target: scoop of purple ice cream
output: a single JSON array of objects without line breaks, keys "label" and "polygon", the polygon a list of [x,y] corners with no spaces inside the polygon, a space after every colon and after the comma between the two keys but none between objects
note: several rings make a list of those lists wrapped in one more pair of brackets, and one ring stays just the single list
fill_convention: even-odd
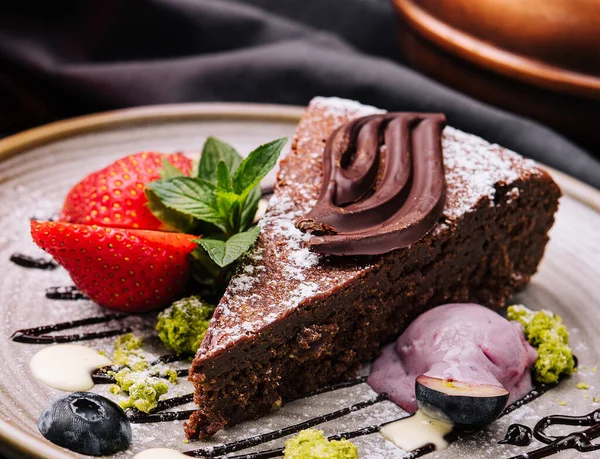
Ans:
[{"label": "scoop of purple ice cream", "polygon": [[435,378],[465,382],[471,384],[483,384],[503,387],[510,392],[508,405],[519,399],[533,389],[530,370],[537,357],[536,351],[525,339],[521,325],[507,320],[494,311],[477,304],[450,304],[434,308],[418,317],[395,342],[384,347],[381,356],[374,362],[368,383],[377,393],[388,393],[392,401],[408,412],[414,412],[418,409],[415,394],[415,379],[422,374]]}]

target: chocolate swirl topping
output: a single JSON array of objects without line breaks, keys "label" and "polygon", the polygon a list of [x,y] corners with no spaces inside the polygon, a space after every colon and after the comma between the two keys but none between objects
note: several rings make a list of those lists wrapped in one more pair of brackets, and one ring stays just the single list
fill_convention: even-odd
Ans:
[{"label": "chocolate swirl topping", "polygon": [[324,179],[319,199],[314,208],[295,225],[300,229],[313,234],[308,244],[314,251],[338,255],[374,255],[405,247],[421,239],[436,223],[442,214],[445,202],[445,182],[441,142],[441,132],[445,124],[444,114],[388,113],[359,118],[337,129],[328,140],[324,152]]}]

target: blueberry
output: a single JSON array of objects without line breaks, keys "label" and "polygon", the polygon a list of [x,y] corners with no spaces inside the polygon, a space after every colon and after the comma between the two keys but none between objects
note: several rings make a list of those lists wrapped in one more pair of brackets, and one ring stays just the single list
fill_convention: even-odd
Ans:
[{"label": "blueberry", "polygon": [[124,412],[117,404],[102,396],[88,392],[77,392],[61,397],[51,403],[40,416],[38,423],[38,427],[43,436],[53,443],[73,451],[83,454],[96,456],[109,455],[126,448],[130,445],[132,435],[130,423]]}]

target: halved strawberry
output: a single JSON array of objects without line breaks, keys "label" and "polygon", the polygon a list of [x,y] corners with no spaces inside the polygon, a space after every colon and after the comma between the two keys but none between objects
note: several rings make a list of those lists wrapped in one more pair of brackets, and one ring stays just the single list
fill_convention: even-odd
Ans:
[{"label": "halved strawberry", "polygon": [[120,229],[91,225],[83,225],[60,222],[49,222],[31,221],[31,234],[36,244],[50,254],[68,271],[77,287],[98,304],[107,308],[131,312],[143,312],[158,309],[166,305],[180,295],[185,287],[189,276],[189,267],[187,256],[197,245],[191,240],[199,238],[193,235],[143,230]]},{"label": "halved strawberry", "polygon": [[93,224],[110,227],[156,230],[165,230],[170,229],[154,216],[147,207],[147,200],[144,189],[146,183],[159,179],[163,157],[188,176],[192,167],[192,161],[181,153],[165,154],[150,152],[142,152],[121,159],[101,170],[90,174],[71,189],[66,198],[60,217],[61,221],[90,225]]}]

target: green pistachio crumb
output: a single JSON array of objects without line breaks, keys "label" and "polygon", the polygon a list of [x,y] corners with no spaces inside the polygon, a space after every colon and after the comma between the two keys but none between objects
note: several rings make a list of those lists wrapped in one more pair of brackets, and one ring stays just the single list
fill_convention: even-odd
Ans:
[{"label": "green pistachio crumb", "polygon": [[122,365],[126,365],[134,371],[143,371],[149,367],[149,363],[143,354],[141,348],[143,344],[143,339],[134,335],[131,333],[127,333],[117,338],[114,345],[113,361],[117,364]]},{"label": "green pistachio crumb", "polygon": [[176,370],[172,369],[167,369],[164,373],[164,377],[166,377],[170,383],[175,384],[179,383],[178,382],[178,375]]},{"label": "green pistachio crumb", "polygon": [[111,385],[109,391],[114,394],[124,393],[127,397],[119,403],[124,408],[134,408],[147,413],[156,407],[161,396],[167,393],[169,389],[169,382],[176,385],[178,378],[176,370],[159,365],[151,366],[150,361],[142,349],[143,339],[128,332],[115,340],[113,361],[117,364],[123,366],[117,371],[106,372],[115,379],[116,384]]},{"label": "green pistachio crumb", "polygon": [[534,367],[537,381],[548,384],[556,384],[561,376],[573,374],[575,368],[575,364],[572,351],[568,345],[569,339],[568,332],[559,316],[545,310],[534,312],[522,305],[513,305],[508,308],[507,313],[508,320],[518,321],[523,326],[525,337],[537,350],[538,355]]},{"label": "green pistachio crumb", "polygon": [[129,369],[125,368],[116,373],[115,379],[122,390],[128,392],[129,398],[120,402],[121,407],[125,409],[133,407],[143,412],[149,412],[157,406],[160,397],[168,392],[169,387],[167,381],[138,372],[133,372]]},{"label": "green pistachio crumb", "polygon": [[598,369],[598,368],[599,367],[595,366],[591,369],[592,373],[597,373]]},{"label": "green pistachio crumb", "polygon": [[204,336],[210,320],[214,311],[214,306],[208,304],[195,295],[190,297],[177,301],[171,306],[159,314],[156,328],[159,337],[164,344],[169,348],[180,354],[188,354],[192,355],[196,353]]},{"label": "green pistachio crumb", "polygon": [[598,403],[600,399],[598,397],[594,397],[593,400],[594,403]]},{"label": "green pistachio crumb", "polygon": [[589,384],[581,382],[576,384],[576,388],[582,390],[588,390],[589,388]]},{"label": "green pistachio crumb", "polygon": [[302,430],[298,435],[290,439],[285,442],[284,459],[358,459],[358,450],[356,446],[346,439],[329,441],[324,435],[322,431],[311,429]]},{"label": "green pistachio crumb", "polygon": [[109,388],[109,390],[112,394],[116,395],[120,393],[121,391],[121,389],[118,384],[111,384]]},{"label": "green pistachio crumb", "polygon": [[561,406],[565,406],[567,405],[566,401],[560,401],[559,404]]}]

